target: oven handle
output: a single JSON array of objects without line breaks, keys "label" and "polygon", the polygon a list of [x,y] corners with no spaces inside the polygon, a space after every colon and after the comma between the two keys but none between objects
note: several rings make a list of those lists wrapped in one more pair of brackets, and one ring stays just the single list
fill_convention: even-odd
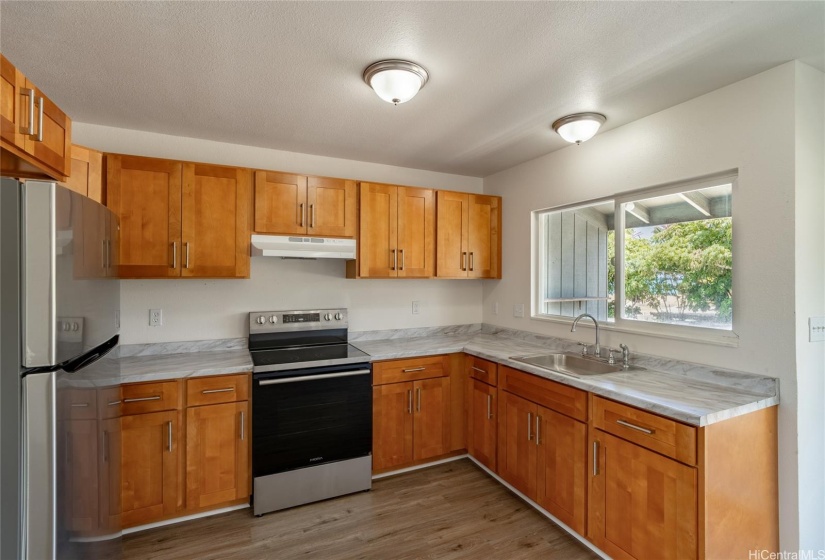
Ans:
[{"label": "oven handle", "polygon": [[259,386],[309,381],[321,380],[335,378],[352,376],[369,374],[372,372],[367,369],[346,372],[315,375],[309,375],[305,376],[262,380],[258,382]]}]

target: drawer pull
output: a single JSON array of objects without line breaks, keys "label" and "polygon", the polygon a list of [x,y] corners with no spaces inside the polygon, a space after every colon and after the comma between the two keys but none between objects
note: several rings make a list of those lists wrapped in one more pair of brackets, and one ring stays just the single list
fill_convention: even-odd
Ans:
[{"label": "drawer pull", "polygon": [[73,403],[72,402],[71,407],[76,408],[85,408],[89,406],[89,403],[87,402],[83,403]]},{"label": "drawer pull", "polygon": [[150,401],[161,400],[161,396],[156,395],[156,396],[136,398],[129,398],[123,399],[123,403],[141,402],[146,401]]},{"label": "drawer pull", "polygon": [[651,435],[655,433],[655,430],[642,427],[633,424],[619,419],[615,422],[621,425],[644,433],[648,435]]},{"label": "drawer pull", "polygon": [[206,390],[202,390],[202,394],[209,394],[218,393],[231,392],[235,390],[234,386],[228,388],[214,389]]},{"label": "drawer pull", "polygon": [[415,368],[411,368],[403,369],[402,371],[403,373],[407,373],[423,371],[427,368],[425,367],[417,367]]},{"label": "drawer pull", "polygon": [[115,401],[111,401],[106,404],[109,406],[113,406],[121,404],[121,400],[117,400]]},{"label": "drawer pull", "polygon": [[488,373],[486,370],[473,366],[472,365],[471,369],[478,372],[482,373],[486,375]]}]

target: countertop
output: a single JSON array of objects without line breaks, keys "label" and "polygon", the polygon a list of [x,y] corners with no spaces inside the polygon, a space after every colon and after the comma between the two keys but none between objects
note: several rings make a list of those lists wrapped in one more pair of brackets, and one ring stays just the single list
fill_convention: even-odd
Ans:
[{"label": "countertop", "polygon": [[[685,422],[697,426],[703,426],[778,404],[778,380],[768,377],[728,371],[712,371],[703,366],[695,366],[711,372],[704,375],[669,373],[650,368],[583,378],[576,378],[512,360],[513,356],[546,354],[560,349],[495,334],[466,333],[467,334],[352,341],[353,345],[370,355],[372,361],[461,352],[473,355]],[[121,383],[247,372],[252,371],[252,359],[246,349],[227,349],[196,352],[125,357],[118,359]]]}]

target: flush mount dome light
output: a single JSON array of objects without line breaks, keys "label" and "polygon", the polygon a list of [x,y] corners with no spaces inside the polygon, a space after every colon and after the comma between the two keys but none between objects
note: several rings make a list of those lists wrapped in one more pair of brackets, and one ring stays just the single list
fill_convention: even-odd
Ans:
[{"label": "flush mount dome light", "polygon": [[566,116],[557,120],[552,124],[552,128],[565,140],[569,142],[579,144],[590,139],[595,135],[602,124],[606,121],[606,117],[602,114],[590,112],[586,112]]},{"label": "flush mount dome light", "polygon": [[412,62],[394,59],[376,62],[367,67],[363,74],[363,79],[376,93],[382,99],[395,105],[406,102],[413,98],[428,81],[428,72],[421,66]]}]

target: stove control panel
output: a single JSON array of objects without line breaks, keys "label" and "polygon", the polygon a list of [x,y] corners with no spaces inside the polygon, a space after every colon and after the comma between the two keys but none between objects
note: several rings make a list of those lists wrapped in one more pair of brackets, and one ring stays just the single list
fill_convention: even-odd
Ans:
[{"label": "stove control panel", "polygon": [[347,309],[339,308],[337,309],[307,310],[273,311],[251,312],[249,316],[250,334],[259,333],[314,330],[336,328],[348,328],[348,316]]}]

